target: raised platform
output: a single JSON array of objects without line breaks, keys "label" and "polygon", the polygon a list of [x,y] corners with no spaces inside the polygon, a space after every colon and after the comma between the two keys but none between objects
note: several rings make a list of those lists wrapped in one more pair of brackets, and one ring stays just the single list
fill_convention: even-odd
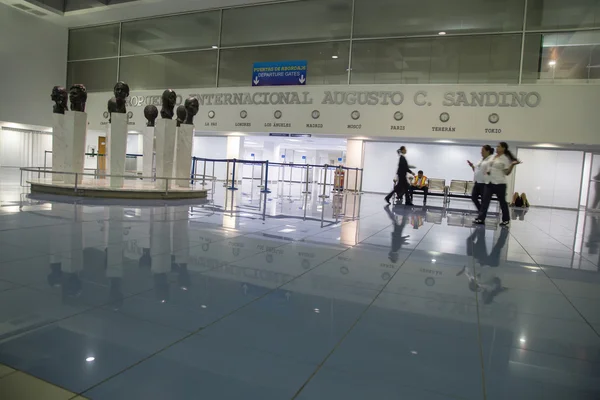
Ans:
[{"label": "raised platform", "polygon": [[77,185],[59,182],[52,182],[47,179],[31,179],[26,182],[31,185],[31,193],[36,193],[69,196],[97,198],[128,199],[167,199],[171,200],[194,199],[203,199],[207,197],[207,190],[181,187],[174,185],[168,188],[158,188],[156,184],[152,182],[146,182],[134,179],[125,181],[122,188],[111,188],[104,179],[98,179],[87,181]]}]

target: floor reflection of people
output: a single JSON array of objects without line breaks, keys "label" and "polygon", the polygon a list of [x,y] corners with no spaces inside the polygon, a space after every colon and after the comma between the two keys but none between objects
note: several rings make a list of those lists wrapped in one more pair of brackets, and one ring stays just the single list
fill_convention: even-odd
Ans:
[{"label": "floor reflection of people", "polygon": [[595,191],[594,195],[594,199],[592,203],[588,208],[595,209],[596,209],[600,207],[600,170],[597,175],[592,178],[594,181],[594,187]]},{"label": "floor reflection of people", "polygon": [[[392,240],[391,249],[388,256],[390,261],[394,263],[398,262],[399,256],[399,252],[403,245],[407,243],[407,239],[411,235],[404,235],[403,231],[407,223],[407,216],[402,214],[397,214],[390,210],[390,207],[386,205],[385,210],[392,221],[393,225]],[[401,222],[399,224],[398,219],[401,218]]]},{"label": "floor reflection of people", "polygon": [[598,216],[591,216],[590,219],[591,223],[589,235],[585,244],[588,249],[588,253],[592,255],[598,254],[599,247],[600,243],[600,222]]},{"label": "floor reflection of people", "polygon": [[517,220],[524,221],[524,216],[528,213],[529,209],[527,208],[514,208],[510,210],[512,220]]},{"label": "floor reflection of people", "polygon": [[500,266],[500,255],[502,250],[506,245],[508,237],[508,230],[502,229],[498,240],[491,251],[488,255],[485,237],[486,229],[482,226],[476,228],[472,234],[467,239],[467,255],[472,256],[476,262],[482,267],[475,272],[465,266],[456,276],[464,274],[469,280],[468,287],[472,291],[481,293],[483,304],[490,304],[496,296],[506,290],[502,285],[501,279],[497,277],[494,268]]}]

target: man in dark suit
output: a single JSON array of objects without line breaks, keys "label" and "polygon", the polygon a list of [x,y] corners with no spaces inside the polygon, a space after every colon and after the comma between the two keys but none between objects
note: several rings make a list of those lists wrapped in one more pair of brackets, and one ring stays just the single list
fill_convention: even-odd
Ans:
[{"label": "man in dark suit", "polygon": [[[385,197],[385,201],[390,205],[390,200],[395,193],[398,199],[401,199],[403,195],[408,194],[408,182],[406,176],[407,173],[414,174],[411,170],[407,160],[405,156],[407,152],[406,148],[407,147],[403,146],[397,151],[400,156],[399,162],[396,174],[396,179],[395,183],[394,190]],[[411,200],[407,197],[406,205],[412,205]]]}]

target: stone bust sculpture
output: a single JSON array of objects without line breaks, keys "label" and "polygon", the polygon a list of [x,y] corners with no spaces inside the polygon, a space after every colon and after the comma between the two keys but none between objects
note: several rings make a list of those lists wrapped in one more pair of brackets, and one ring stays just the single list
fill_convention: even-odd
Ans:
[{"label": "stone bust sculpture", "polygon": [[85,108],[87,99],[87,92],[85,86],[81,84],[75,84],[71,86],[69,91],[70,105],[71,111],[85,112]]},{"label": "stone bust sculpture", "polygon": [[162,106],[160,114],[163,119],[172,119],[174,115],[174,109],[177,98],[176,94],[172,89],[168,89],[163,92],[162,97]]},{"label": "stone bust sculpture", "polygon": [[126,100],[129,95],[130,90],[128,85],[121,81],[116,83],[113,90],[114,95],[115,96],[108,101],[108,110],[109,114],[116,113],[126,113]]},{"label": "stone bust sculpture", "polygon": [[53,113],[62,114],[68,109],[68,94],[67,90],[63,87],[59,86],[54,86],[51,95],[51,99],[56,103],[53,107]]},{"label": "stone bust sculpture", "polygon": [[177,120],[177,125],[178,127],[185,121],[187,116],[186,107],[183,106],[183,105],[179,105],[176,110]]},{"label": "stone bust sculpture", "polygon": [[193,120],[194,116],[198,113],[199,109],[199,102],[197,98],[195,97],[189,97],[189,98],[185,100],[184,105],[186,110],[187,116],[186,121],[185,119],[185,124],[188,124],[193,125]]},{"label": "stone bust sculpture", "polygon": [[157,108],[155,105],[149,104],[151,105],[147,105],[144,109],[144,115],[147,120],[147,126],[150,127],[154,127],[155,125],[155,121],[157,118],[159,113]]}]

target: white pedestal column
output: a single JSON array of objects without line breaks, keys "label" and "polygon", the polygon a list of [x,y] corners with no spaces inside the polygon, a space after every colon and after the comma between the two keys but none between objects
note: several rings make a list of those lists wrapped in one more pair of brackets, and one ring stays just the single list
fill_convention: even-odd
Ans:
[{"label": "white pedestal column", "polygon": [[[156,124],[156,129],[155,133],[156,139],[156,178],[172,178],[173,176],[175,147],[176,139],[176,121],[167,119],[159,119]],[[158,187],[165,187],[166,182],[161,179],[157,179],[156,183]]]},{"label": "white pedestal column", "polygon": [[[119,113],[111,113],[111,123],[109,126],[107,136],[107,158],[106,162],[109,175],[123,176],[125,172],[125,162],[127,142],[128,119],[127,114]],[[124,178],[120,177],[110,177],[110,186],[113,188],[120,188],[123,186]]]},{"label": "white pedestal column", "polygon": [[[64,135],[65,139],[64,168],[66,172],[82,174],[84,170],[84,163],[87,127],[87,115],[85,112],[71,111],[65,111],[65,124]],[[64,178],[64,183],[75,184],[75,175],[67,175]],[[82,182],[83,177],[79,174],[78,179],[78,185]]]},{"label": "white pedestal column", "polygon": [[[65,115],[54,113],[53,116],[52,151],[52,171],[65,171],[65,154],[68,147],[66,142],[65,133]],[[52,174],[52,182],[58,182],[63,180],[64,176],[61,174]]]},{"label": "white pedestal column", "polygon": [[155,145],[155,127],[146,127],[143,132],[143,173],[142,173],[144,177],[152,177],[153,168]]},{"label": "white pedestal column", "polygon": [[192,151],[193,143],[194,125],[186,124],[182,124],[178,129],[176,142],[175,171],[175,178],[177,178],[177,186],[182,187],[189,188],[189,181],[192,163]]}]

